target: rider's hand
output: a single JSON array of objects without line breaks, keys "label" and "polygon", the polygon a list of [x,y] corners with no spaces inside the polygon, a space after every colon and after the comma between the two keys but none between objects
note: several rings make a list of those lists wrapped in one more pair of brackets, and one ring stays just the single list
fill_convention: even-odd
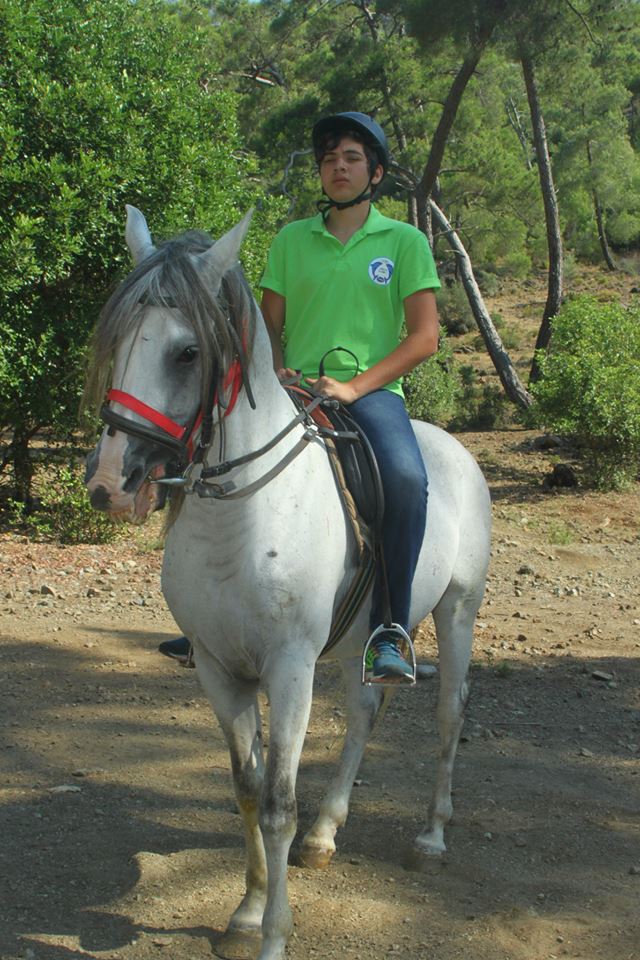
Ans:
[{"label": "rider's hand", "polygon": [[335,399],[345,404],[349,404],[358,399],[357,393],[351,382],[341,382],[333,378],[326,376],[316,379],[306,378],[307,382],[311,385],[315,394],[328,398]]},{"label": "rider's hand", "polygon": [[276,374],[280,382],[287,380],[291,380],[295,378],[300,376],[300,371],[295,370],[291,368],[287,368],[281,367],[276,370]]}]

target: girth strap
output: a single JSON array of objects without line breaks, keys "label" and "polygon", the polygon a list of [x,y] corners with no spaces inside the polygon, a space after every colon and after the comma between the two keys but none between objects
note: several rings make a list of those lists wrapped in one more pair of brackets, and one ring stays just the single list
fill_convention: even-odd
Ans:
[{"label": "girth strap", "polygon": [[[348,631],[368,596],[381,556],[381,529],[384,501],[381,482],[374,454],[363,432],[340,403],[325,400],[320,408],[312,414],[325,441],[325,445],[338,490],[342,498],[359,550],[358,568],[340,605],[334,615],[328,640],[320,656],[330,651]],[[371,481],[374,491],[375,506],[370,517],[365,518],[349,505],[348,498],[353,500],[344,472],[337,448],[338,443],[360,446],[363,450],[371,472]],[[296,405],[302,407],[313,395],[299,386],[285,385]],[[389,608],[385,582],[385,607]]]}]

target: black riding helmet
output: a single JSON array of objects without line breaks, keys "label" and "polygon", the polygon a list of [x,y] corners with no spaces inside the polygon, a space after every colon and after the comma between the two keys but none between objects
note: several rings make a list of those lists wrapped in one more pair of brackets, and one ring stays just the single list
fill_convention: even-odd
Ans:
[{"label": "black riding helmet", "polygon": [[[364,142],[376,152],[379,162],[383,168],[383,177],[387,172],[390,160],[388,144],[384,132],[378,123],[365,114],[359,112],[349,111],[324,117],[315,124],[312,131],[312,142],[316,158],[328,133],[339,135],[344,132],[353,131],[360,134]],[[371,198],[371,182],[367,188],[358,198],[346,203],[337,203],[326,198],[318,202],[318,207],[325,217],[331,205],[341,209],[354,205]]]},{"label": "black riding helmet", "polygon": [[365,114],[358,112],[344,112],[322,118],[314,125],[312,133],[313,150],[317,153],[326,135],[330,133],[339,134],[344,131],[354,130],[360,133],[366,143],[375,149],[385,174],[389,166],[389,150],[386,136],[378,123]]}]

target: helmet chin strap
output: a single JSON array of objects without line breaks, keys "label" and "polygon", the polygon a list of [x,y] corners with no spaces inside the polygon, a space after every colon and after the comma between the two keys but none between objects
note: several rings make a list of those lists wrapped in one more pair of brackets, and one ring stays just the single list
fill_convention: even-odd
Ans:
[{"label": "helmet chin strap", "polygon": [[349,201],[343,202],[334,201],[330,197],[326,196],[317,201],[316,205],[322,216],[325,221],[332,207],[341,210],[349,208],[371,199],[372,198],[371,179],[369,183],[362,193],[355,198]]}]

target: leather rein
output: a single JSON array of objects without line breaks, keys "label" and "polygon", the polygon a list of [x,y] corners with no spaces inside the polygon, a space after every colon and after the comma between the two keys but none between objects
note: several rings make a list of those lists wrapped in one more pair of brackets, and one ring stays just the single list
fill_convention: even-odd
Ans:
[{"label": "leather rein", "polygon": [[[181,424],[130,394],[113,388],[108,391],[100,416],[112,437],[117,430],[167,449],[178,456],[177,470],[182,475],[154,478],[148,478],[149,482],[162,484],[182,489],[185,494],[196,493],[199,497],[226,500],[240,499],[255,493],[281,472],[305,449],[309,442],[318,439],[320,431],[310,414],[325,399],[317,396],[299,412],[283,429],[264,445],[254,451],[231,460],[223,460],[224,442],[223,430],[225,418],[231,414],[244,386],[251,408],[256,408],[248,377],[246,359],[242,349],[233,361],[223,381],[221,391],[216,387],[209,391],[208,415],[201,409],[188,424]],[[277,463],[257,480],[239,489],[233,481],[211,482],[239,467],[260,458],[275,447],[299,424],[305,424],[305,431],[295,446]],[[213,415],[216,408],[218,412],[217,424],[221,427],[221,462],[214,466],[207,466],[207,455],[212,445],[216,426]],[[114,401],[144,419],[148,423],[141,423],[115,412],[110,405]],[[192,481],[191,474],[196,464],[204,464],[198,479]],[[230,395],[227,400],[222,399],[228,390]],[[197,447],[195,441],[199,431],[200,435]]]}]

